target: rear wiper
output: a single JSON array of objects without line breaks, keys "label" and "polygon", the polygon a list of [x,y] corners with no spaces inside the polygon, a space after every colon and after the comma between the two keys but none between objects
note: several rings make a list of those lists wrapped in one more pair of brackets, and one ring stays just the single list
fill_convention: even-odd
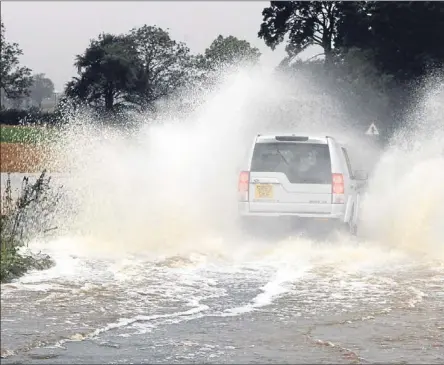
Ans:
[{"label": "rear wiper", "polygon": [[288,166],[290,165],[286,158],[284,156],[279,149],[280,148],[276,146],[276,150],[282,158],[284,161]]}]

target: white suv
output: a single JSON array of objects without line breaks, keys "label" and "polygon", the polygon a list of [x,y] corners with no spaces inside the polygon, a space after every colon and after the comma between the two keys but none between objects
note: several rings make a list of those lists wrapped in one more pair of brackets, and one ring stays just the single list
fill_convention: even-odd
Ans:
[{"label": "white suv", "polygon": [[346,148],[331,137],[300,136],[288,135],[260,135],[256,136],[249,161],[249,170],[240,172],[238,185],[239,199],[239,213],[242,225],[250,231],[263,228],[270,222],[276,222],[273,218],[291,222],[293,227],[299,223],[302,228],[312,227],[317,231],[323,231],[322,227],[335,228],[346,228],[351,234],[356,235],[357,230],[360,196],[361,189],[367,177],[363,171],[353,172]]}]

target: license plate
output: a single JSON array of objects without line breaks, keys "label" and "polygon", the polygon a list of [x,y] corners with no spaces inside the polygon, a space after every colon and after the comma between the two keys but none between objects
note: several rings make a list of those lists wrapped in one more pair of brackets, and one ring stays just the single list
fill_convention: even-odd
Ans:
[{"label": "license plate", "polygon": [[257,184],[259,185],[255,185],[255,198],[258,199],[272,199],[273,197],[273,185],[269,184]]}]

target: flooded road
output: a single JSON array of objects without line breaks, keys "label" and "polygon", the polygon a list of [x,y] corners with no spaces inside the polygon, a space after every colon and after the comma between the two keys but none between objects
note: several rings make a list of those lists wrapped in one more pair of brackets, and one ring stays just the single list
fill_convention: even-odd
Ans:
[{"label": "flooded road", "polygon": [[[442,364],[444,360],[444,161],[442,157],[442,96],[430,98],[427,123],[420,134],[415,127],[376,156],[363,142],[363,131],[351,132],[349,140],[357,140],[365,168],[378,156],[362,206],[363,236],[358,240],[339,235],[324,243],[293,236],[271,241],[247,241],[232,234],[232,222],[237,213],[237,183],[244,150],[251,145],[251,136],[280,127],[273,113],[258,116],[258,106],[285,92],[257,77],[251,78],[244,75],[209,102],[195,120],[147,127],[134,137],[124,137],[92,128],[92,122],[73,130],[61,144],[66,169],[77,177],[65,187],[70,193],[65,216],[60,219],[69,226],[56,237],[30,243],[34,251],[41,250],[54,258],[56,265],[49,270],[29,273],[15,282],[1,286],[1,339],[2,363],[83,363],[344,363],[413,363]],[[289,119],[321,131],[345,137],[350,127],[334,132],[337,121],[326,112],[325,106],[301,108],[296,104],[290,118],[283,118],[282,130],[299,130],[304,126],[288,124]],[[244,102],[256,94],[250,113]],[[423,142],[413,146],[411,140]]]},{"label": "flooded road", "polygon": [[444,263],[431,257],[383,248],[371,243],[342,242],[314,243],[298,237],[278,242],[249,242],[236,254],[220,251],[218,255],[193,254],[186,256],[157,258],[138,256],[97,258],[72,253],[72,242],[62,239],[43,246],[57,259],[57,266],[47,271],[30,273],[15,283],[2,285],[2,345],[3,363],[233,363],[304,363],[308,362],[337,363],[442,363],[444,359]]},{"label": "flooded road", "polygon": [[[220,235],[205,214],[183,214],[179,192],[165,205],[164,196],[138,193],[142,200],[128,199],[135,189],[118,189],[123,181],[110,179],[114,184],[104,189],[102,183],[107,178],[74,182],[87,192],[82,218],[69,230],[58,232],[58,236],[30,243],[30,249],[49,254],[57,263],[52,269],[38,272],[30,272],[15,282],[1,285],[1,345],[2,363],[66,363],[345,363],[444,363],[444,258],[442,220],[444,216],[443,159],[420,160],[413,168],[407,164],[403,175],[391,166],[403,160],[396,156],[387,159],[373,181],[363,206],[363,236],[358,239],[337,235],[324,243],[301,237],[284,237],[274,240],[245,240],[233,234]],[[396,189],[384,182],[391,177],[396,184]],[[14,184],[20,185],[21,176],[13,176]],[[126,188],[134,185],[132,179],[126,179]],[[71,181],[59,175],[63,184]],[[224,219],[224,214],[209,217]],[[222,203],[217,209],[224,212]]]}]

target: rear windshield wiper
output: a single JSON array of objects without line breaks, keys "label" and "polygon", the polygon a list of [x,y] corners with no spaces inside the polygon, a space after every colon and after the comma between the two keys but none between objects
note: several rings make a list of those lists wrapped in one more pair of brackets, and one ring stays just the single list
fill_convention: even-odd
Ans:
[{"label": "rear windshield wiper", "polygon": [[281,152],[279,148],[279,147],[276,146],[276,150],[280,156],[281,156],[283,160],[288,166],[290,165],[286,158],[284,156]]}]

